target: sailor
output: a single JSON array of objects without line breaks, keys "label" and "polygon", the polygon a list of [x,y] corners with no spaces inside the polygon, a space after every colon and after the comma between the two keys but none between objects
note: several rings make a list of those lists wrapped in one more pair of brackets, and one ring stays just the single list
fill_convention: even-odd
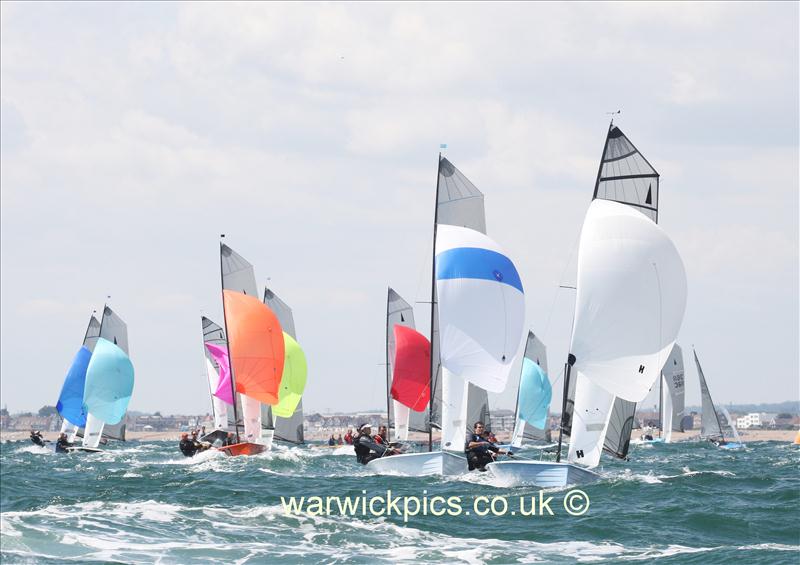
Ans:
[{"label": "sailor", "polygon": [[228,446],[229,445],[233,445],[236,443],[235,436],[233,432],[228,432],[225,440],[222,445]]},{"label": "sailor", "polygon": [[353,436],[352,429],[348,428],[347,432],[343,438],[345,443],[349,445],[352,445],[354,440]]},{"label": "sailor", "polygon": [[386,426],[382,425],[378,428],[378,433],[373,438],[374,441],[382,445],[388,445],[388,431]]},{"label": "sailor", "polygon": [[197,451],[196,442],[190,439],[188,433],[184,432],[181,435],[181,440],[179,444],[180,451],[187,457],[193,457]]},{"label": "sailor", "polygon": [[58,453],[67,453],[69,448],[74,445],[68,441],[66,433],[61,433],[56,443],[55,450]]},{"label": "sailor", "polygon": [[367,423],[359,426],[359,434],[354,443],[354,447],[358,462],[365,465],[374,459],[399,453],[396,449],[390,448],[375,442],[371,435],[371,425]]},{"label": "sailor", "polygon": [[330,446],[334,446],[336,445],[336,441],[334,436],[332,433],[330,437],[328,440],[328,445]]},{"label": "sailor", "polygon": [[39,446],[45,446],[45,441],[40,431],[36,430],[32,430],[30,433],[30,438],[32,442]]},{"label": "sailor", "polygon": [[479,421],[474,423],[473,433],[468,434],[465,443],[465,452],[467,456],[469,471],[474,470],[485,471],[485,465],[494,461],[497,455],[507,454],[507,452],[498,448],[495,444],[489,441],[483,437],[485,426],[483,422]]}]

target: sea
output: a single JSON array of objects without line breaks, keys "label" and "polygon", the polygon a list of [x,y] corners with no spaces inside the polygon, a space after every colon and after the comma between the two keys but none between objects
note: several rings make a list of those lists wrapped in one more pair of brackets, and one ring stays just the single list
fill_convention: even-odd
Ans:
[{"label": "sea", "polygon": [[[787,443],[767,442],[749,444],[743,451],[724,451],[704,442],[633,446],[629,461],[604,459],[599,482],[577,488],[547,489],[502,486],[488,473],[473,472],[453,477],[372,476],[343,448],[279,446],[272,452],[250,457],[227,457],[218,452],[206,452],[189,459],[180,454],[176,441],[145,441],[109,444],[103,453],[58,454],[24,441],[0,445],[0,561],[4,563],[317,563],[618,563],[623,562],[789,564],[800,564],[800,448]],[[540,459],[542,451],[528,448],[519,454],[521,458]],[[338,506],[344,499],[356,506]]]}]

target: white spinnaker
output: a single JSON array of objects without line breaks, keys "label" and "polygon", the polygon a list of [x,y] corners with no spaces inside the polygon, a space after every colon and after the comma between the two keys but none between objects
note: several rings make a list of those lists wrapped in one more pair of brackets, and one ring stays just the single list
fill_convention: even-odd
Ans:
[{"label": "white spinnaker", "polygon": [[[437,230],[437,284],[440,349],[441,362],[451,373],[488,391],[501,393],[505,388],[509,373],[522,339],[525,314],[524,297],[516,270],[500,246],[482,233],[466,228],[442,225]],[[466,252],[463,269],[460,260],[448,263],[448,252]],[[451,267],[455,268],[449,275],[445,274]],[[480,278],[487,273],[493,278]]]},{"label": "white spinnaker", "polygon": [[596,384],[584,374],[578,372],[571,378],[576,378],[575,401],[568,454],[568,461],[572,463],[579,463],[584,466],[595,468],[599,463],[608,422],[614,403],[614,395]]},{"label": "white spinnaker", "polygon": [[633,402],[639,402],[647,395],[673,346],[682,321],[686,303],[686,276],[682,261],[673,243],[660,227],[645,216],[623,204],[597,199],[591,203],[584,222],[579,249],[576,307],[570,352],[576,357],[575,369],[611,394]]}]

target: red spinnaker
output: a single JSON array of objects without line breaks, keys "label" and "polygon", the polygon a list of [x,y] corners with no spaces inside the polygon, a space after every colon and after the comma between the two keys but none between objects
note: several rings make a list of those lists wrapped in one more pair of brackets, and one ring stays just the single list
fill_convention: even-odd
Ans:
[{"label": "red spinnaker", "polygon": [[399,324],[394,326],[394,333],[396,344],[396,349],[391,394],[392,398],[413,410],[419,412],[427,409],[430,397],[430,342],[426,337],[413,329]]}]

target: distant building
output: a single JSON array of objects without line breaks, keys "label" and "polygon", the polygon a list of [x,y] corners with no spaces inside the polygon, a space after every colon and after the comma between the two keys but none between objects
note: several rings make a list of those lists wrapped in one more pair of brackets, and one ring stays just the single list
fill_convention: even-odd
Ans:
[{"label": "distant building", "polygon": [[750,413],[742,417],[736,418],[736,427],[739,429],[746,429],[754,427],[761,427],[761,415],[758,413]]}]

